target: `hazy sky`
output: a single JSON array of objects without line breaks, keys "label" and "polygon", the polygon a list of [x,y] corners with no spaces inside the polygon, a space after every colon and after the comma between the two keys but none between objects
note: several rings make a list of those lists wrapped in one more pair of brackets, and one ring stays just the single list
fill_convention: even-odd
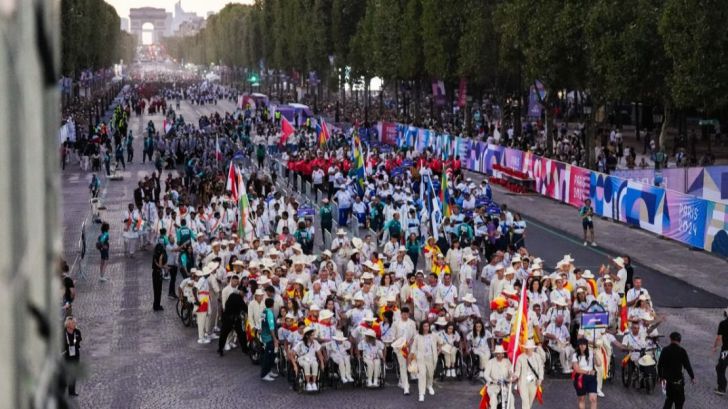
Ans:
[{"label": "hazy sky", "polygon": [[[178,0],[104,0],[108,3],[115,7],[119,16],[128,18],[130,8],[147,7],[165,8],[169,12],[173,12],[175,4]],[[217,12],[229,3],[252,3],[252,0],[182,0],[182,9],[187,12],[196,12],[198,16],[205,17],[208,11],[212,11]]]}]

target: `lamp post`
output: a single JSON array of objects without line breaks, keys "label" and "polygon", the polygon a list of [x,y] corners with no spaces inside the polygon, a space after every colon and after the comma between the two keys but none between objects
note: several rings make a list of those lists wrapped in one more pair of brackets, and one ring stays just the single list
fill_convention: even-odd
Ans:
[{"label": "lamp post", "polygon": [[593,159],[592,156],[594,150],[591,145],[593,138],[590,137],[591,127],[589,126],[591,121],[592,109],[591,102],[588,97],[583,106],[583,112],[585,119],[585,123],[583,135],[583,144],[585,148],[586,154],[586,167],[590,169],[592,168]]}]

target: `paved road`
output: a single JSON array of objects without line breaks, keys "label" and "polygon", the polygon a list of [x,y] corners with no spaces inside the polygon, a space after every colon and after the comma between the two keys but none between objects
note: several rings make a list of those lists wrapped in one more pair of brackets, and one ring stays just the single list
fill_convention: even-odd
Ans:
[{"label": "paved road", "polygon": [[[150,164],[142,165],[138,159],[126,169],[124,181],[109,182],[105,194],[108,210],[104,218],[111,222],[112,249],[108,283],[98,283],[98,255],[92,245],[99,230],[97,224],[89,227],[88,281],[78,280],[78,298],[74,307],[84,339],[82,360],[86,365],[86,378],[79,382],[79,407],[86,408],[234,408],[263,403],[265,407],[289,409],[298,406],[323,408],[458,407],[469,408],[477,406],[479,386],[466,381],[436,383],[436,395],[420,405],[416,401],[416,394],[405,398],[394,385],[375,391],[351,390],[327,390],[316,396],[301,396],[289,390],[287,382],[262,383],[258,379],[259,369],[240,353],[228,353],[225,358],[217,357],[214,346],[195,344],[196,329],[183,327],[175,315],[172,300],[163,299],[164,313],[151,312],[151,277],[149,253],[138,253],[132,260],[122,256],[121,225],[123,210],[132,197],[132,190],[138,178],[152,170]],[[660,330],[664,333],[677,329],[685,333],[685,345],[690,350],[701,384],[687,387],[689,398],[695,401],[688,407],[723,408],[728,402],[711,394],[714,362],[707,349],[718,319],[718,310],[687,308],[661,311],[667,314],[667,321]],[[64,225],[64,241],[67,255],[71,260],[80,225],[88,211],[87,176],[72,165],[63,173]],[[565,253],[571,253],[581,265],[595,266],[604,261],[605,256],[583,247],[568,237],[544,230],[531,223],[527,240],[530,247],[550,264]],[[650,396],[623,389],[620,384],[605,387],[606,398],[599,400],[603,407],[657,407],[661,397],[658,392]],[[545,409],[573,407],[574,392],[568,381],[548,379],[545,384]],[[198,107],[183,103],[181,112],[188,121],[203,113],[231,108],[229,104]],[[670,290],[655,282],[651,272],[645,272],[646,284],[661,305],[670,305],[669,300],[658,293]],[[148,117],[132,119],[131,126],[135,135],[140,136]],[[151,117],[161,127],[162,116]],[[136,140],[136,152],[141,152],[141,140]],[[479,286],[475,294],[483,294],[484,289]]]}]

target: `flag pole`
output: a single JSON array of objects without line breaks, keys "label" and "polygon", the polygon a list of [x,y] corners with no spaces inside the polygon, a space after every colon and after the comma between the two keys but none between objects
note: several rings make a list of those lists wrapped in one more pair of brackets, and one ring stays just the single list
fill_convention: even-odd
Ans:
[{"label": "flag pole", "polygon": [[[513,351],[511,356],[512,366],[512,371],[515,371],[516,357],[520,342],[521,325],[523,317],[523,307],[525,300],[526,293],[525,290],[526,286],[522,286],[520,299],[519,304],[519,309],[516,324],[515,340],[511,340],[513,347]],[[508,388],[508,392],[506,400],[510,399],[512,387],[513,387],[513,379],[509,378]]]}]

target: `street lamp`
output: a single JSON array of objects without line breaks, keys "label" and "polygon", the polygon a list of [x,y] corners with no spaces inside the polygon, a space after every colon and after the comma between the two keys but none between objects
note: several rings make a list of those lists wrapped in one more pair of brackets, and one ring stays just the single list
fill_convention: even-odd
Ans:
[{"label": "street lamp", "polygon": [[583,112],[585,119],[584,129],[582,133],[583,143],[586,153],[586,167],[590,169],[592,168],[592,158],[593,150],[590,143],[592,139],[588,136],[590,128],[589,125],[591,121],[592,109],[591,101],[588,97],[583,106]]}]

